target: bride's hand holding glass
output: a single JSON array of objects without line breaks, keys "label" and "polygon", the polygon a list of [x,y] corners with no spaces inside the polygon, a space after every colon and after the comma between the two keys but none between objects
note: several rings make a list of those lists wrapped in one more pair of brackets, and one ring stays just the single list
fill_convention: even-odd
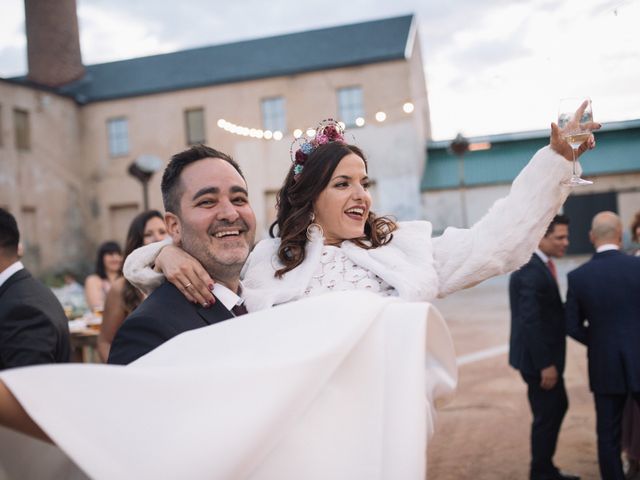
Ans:
[{"label": "bride's hand holding glass", "polygon": [[[593,122],[590,111],[591,104],[590,100],[586,99],[579,104],[576,102],[577,110],[569,112],[563,112],[564,108],[561,106],[559,117],[559,126],[555,123],[551,123],[551,133],[550,144],[553,150],[565,157],[569,161],[574,162],[574,171],[572,176],[572,180],[578,177],[575,171],[575,162],[582,153],[595,147],[595,139],[591,132],[601,128],[601,123]],[[574,148],[569,142],[571,134],[576,132],[581,132],[586,138]],[[583,118],[587,109],[589,110],[588,121]]]}]

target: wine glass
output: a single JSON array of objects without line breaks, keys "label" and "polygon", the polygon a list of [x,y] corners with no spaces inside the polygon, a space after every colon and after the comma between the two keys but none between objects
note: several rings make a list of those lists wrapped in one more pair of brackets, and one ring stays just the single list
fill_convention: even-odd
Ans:
[{"label": "wine glass", "polygon": [[[576,151],[583,142],[589,139],[591,132],[589,126],[593,120],[591,101],[589,98],[565,98],[560,100],[558,119],[558,126],[562,129],[566,129],[563,133],[563,139],[569,143],[572,148],[573,161],[572,162],[572,177],[568,180],[561,183],[571,187],[585,185],[590,185],[594,182],[583,179],[576,174]],[[581,116],[579,111],[582,107],[584,102],[587,103]]]}]

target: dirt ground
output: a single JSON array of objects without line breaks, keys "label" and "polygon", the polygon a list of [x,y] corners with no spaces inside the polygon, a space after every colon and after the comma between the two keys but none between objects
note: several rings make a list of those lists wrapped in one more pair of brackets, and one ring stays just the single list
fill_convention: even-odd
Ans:
[{"label": "dirt ground", "polygon": [[[508,343],[510,323],[507,288],[508,277],[503,276],[436,302],[451,328],[459,360],[466,359],[459,369],[459,387],[453,401],[438,409],[436,432],[429,445],[428,458],[428,480],[470,479],[479,480],[512,479],[527,479],[529,464],[529,440],[531,416],[526,396],[526,387],[518,372],[508,366],[508,353],[505,347]],[[554,462],[564,471],[579,475],[585,480],[599,479],[597,460],[594,406],[592,396],[589,390],[585,347],[568,338],[565,380],[569,401],[569,409],[563,423]],[[561,261],[558,265],[559,277],[585,260],[580,258]],[[466,355],[493,349],[486,358],[470,359]]]}]

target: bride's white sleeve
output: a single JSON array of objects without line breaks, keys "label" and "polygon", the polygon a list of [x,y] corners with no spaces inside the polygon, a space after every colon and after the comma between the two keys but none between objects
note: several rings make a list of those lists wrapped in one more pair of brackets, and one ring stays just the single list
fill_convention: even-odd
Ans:
[{"label": "bride's white sleeve", "polygon": [[547,146],[538,151],[515,179],[507,196],[495,202],[486,215],[469,229],[447,228],[442,236],[433,239],[434,263],[439,282],[438,296],[442,297],[461,289],[470,287],[488,278],[514,270],[528,261],[552,220],[569,194],[570,188],[560,184],[571,176],[571,163]]},{"label": "bride's white sleeve", "polygon": [[135,250],[127,256],[123,266],[123,274],[127,280],[147,295],[163,283],[165,278],[162,272],[156,272],[153,268],[156,258],[164,246],[171,245],[172,241],[171,237],[167,237],[166,239],[159,242],[152,243]]}]

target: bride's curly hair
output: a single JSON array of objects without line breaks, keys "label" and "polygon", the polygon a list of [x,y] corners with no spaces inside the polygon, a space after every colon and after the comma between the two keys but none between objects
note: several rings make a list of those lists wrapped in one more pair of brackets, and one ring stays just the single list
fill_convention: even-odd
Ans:
[{"label": "bride's curly hair", "polygon": [[[340,142],[331,142],[317,147],[308,157],[301,172],[296,174],[292,165],[277,196],[277,220],[270,226],[269,233],[272,238],[280,237],[281,241],[278,251],[278,258],[284,266],[275,272],[276,277],[281,278],[284,274],[300,265],[305,260],[305,248],[307,241],[306,230],[310,223],[314,203],[320,194],[326,187],[340,161],[349,154],[355,154],[361,158],[368,170],[367,162],[363,153],[358,147]],[[385,245],[393,239],[392,233],[398,226],[390,217],[379,217],[370,211],[364,227],[364,236],[357,238],[346,239],[365,249],[372,249]]]}]

